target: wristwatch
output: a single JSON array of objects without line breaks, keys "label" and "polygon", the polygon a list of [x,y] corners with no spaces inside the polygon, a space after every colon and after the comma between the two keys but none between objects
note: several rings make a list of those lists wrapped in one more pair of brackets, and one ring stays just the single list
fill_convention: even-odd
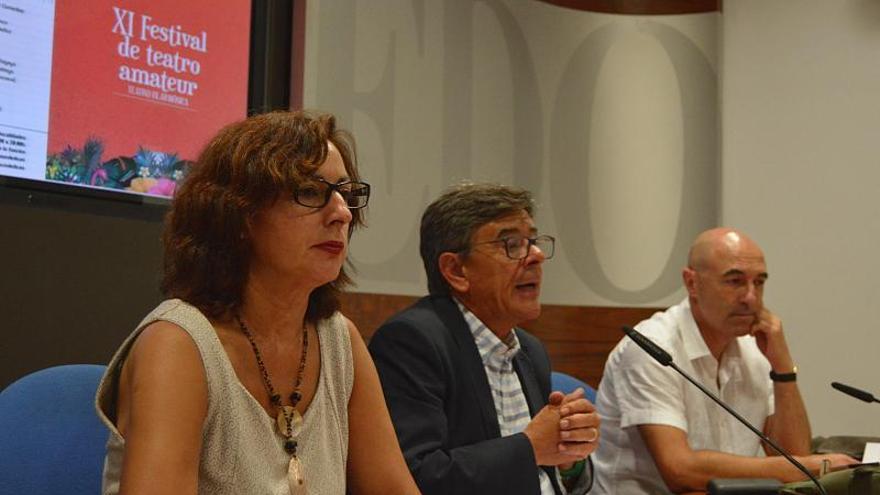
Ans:
[{"label": "wristwatch", "polygon": [[794,366],[792,371],[788,373],[777,373],[771,369],[769,376],[773,382],[795,382],[797,379],[797,373],[798,369],[797,366]]}]

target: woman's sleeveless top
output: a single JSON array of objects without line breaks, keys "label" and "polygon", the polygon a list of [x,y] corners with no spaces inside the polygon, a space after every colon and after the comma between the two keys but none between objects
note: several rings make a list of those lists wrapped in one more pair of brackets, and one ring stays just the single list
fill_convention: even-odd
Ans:
[{"label": "woman's sleeveless top", "polygon": [[[121,346],[112,359],[98,389],[96,400],[98,415],[110,430],[103,476],[103,491],[105,495],[118,493],[125,443],[114,423],[118,382],[122,366],[136,338],[147,325],[159,320],[171,322],[183,328],[195,342],[206,373],[208,394],[207,414],[202,430],[202,442],[199,472],[199,494],[289,494],[287,474],[290,455],[285,452],[281,436],[276,433],[275,422],[240,382],[212,325],[195,307],[176,299],[163,302],[147,316]],[[317,325],[321,361],[318,387],[304,417],[303,429],[298,439],[298,448],[309,495],[344,495],[346,490],[346,464],[348,452],[348,405],[353,383],[353,361],[348,326],[341,314],[336,313]]]}]

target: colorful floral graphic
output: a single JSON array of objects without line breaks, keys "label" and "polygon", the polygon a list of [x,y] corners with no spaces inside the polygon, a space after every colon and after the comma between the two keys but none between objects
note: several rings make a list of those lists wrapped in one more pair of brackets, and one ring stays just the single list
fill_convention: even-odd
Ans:
[{"label": "colorful floral graphic", "polygon": [[141,146],[133,157],[121,156],[102,162],[104,146],[98,137],[90,137],[80,150],[68,145],[61,153],[50,154],[47,158],[46,179],[76,184],[123,190],[139,193],[168,197],[173,196],[176,186],[187,174],[193,163],[187,160],[180,160],[176,154],[150,150]]}]

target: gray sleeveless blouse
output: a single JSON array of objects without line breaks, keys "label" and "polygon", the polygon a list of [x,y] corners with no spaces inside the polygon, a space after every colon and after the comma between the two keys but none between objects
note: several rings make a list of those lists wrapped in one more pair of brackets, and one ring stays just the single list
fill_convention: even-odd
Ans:
[{"label": "gray sleeveless blouse", "polygon": [[[240,382],[212,325],[196,308],[180,300],[168,300],[161,304],[147,316],[121,346],[112,359],[97,391],[96,406],[99,417],[110,430],[103,476],[103,494],[118,494],[125,442],[110,418],[115,418],[117,388],[120,371],[133,343],[144,327],[158,320],[172,322],[187,331],[198,348],[206,373],[208,393],[207,415],[202,430],[202,442],[199,472],[199,494],[288,494],[287,469],[290,456],[284,451],[281,436],[276,433],[275,422]],[[348,422],[347,409],[353,383],[353,361],[348,327],[340,313],[318,323],[317,329],[321,359],[319,380],[315,395],[304,417],[304,425],[297,443],[309,495],[344,495],[346,490],[346,468],[348,440]]]}]

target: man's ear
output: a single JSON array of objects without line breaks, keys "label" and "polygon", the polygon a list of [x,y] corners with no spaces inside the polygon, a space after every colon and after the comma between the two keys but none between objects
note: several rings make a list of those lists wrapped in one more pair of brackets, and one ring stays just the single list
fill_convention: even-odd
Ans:
[{"label": "man's ear", "polygon": [[457,293],[466,293],[469,288],[469,281],[466,275],[466,271],[458,254],[450,252],[444,252],[439,257],[438,261],[439,271],[453,291]]},{"label": "man's ear", "polygon": [[698,283],[697,276],[697,272],[693,269],[689,267],[685,267],[682,271],[682,276],[683,282],[689,296],[691,297],[695,297],[697,292],[697,287]]}]

